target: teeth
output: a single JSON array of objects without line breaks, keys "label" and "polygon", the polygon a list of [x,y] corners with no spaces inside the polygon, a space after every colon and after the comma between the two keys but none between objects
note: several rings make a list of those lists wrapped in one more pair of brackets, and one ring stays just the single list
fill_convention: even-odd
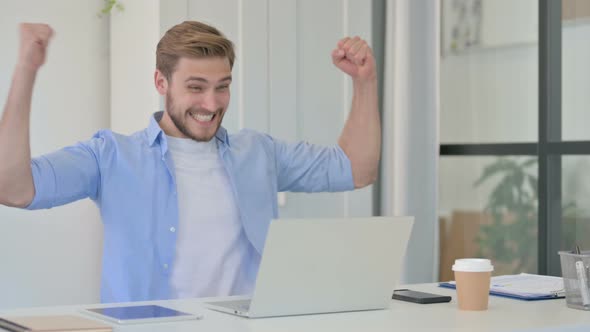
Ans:
[{"label": "teeth", "polygon": [[200,121],[205,122],[211,121],[214,115],[215,114],[210,114],[206,115],[202,114],[193,114],[193,116],[196,120]]}]

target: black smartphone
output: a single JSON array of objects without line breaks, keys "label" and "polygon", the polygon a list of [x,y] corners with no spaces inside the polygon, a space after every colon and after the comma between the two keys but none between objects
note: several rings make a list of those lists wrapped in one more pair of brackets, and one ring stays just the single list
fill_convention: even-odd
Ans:
[{"label": "black smartphone", "polygon": [[449,302],[451,301],[451,296],[447,296],[410,290],[406,289],[394,290],[392,298],[398,300],[405,301],[422,304],[440,303]]}]

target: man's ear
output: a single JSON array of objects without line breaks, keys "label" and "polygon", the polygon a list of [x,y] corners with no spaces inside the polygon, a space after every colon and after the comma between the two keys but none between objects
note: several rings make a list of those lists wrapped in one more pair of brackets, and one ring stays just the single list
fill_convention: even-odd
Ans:
[{"label": "man's ear", "polygon": [[154,74],[154,80],[155,86],[159,94],[163,96],[166,95],[169,85],[168,81],[164,75],[163,74],[163,73],[156,69],[155,73]]}]

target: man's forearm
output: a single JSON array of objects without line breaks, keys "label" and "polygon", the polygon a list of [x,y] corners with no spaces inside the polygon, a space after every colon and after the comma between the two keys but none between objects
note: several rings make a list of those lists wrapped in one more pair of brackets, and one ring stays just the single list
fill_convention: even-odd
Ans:
[{"label": "man's forearm", "polygon": [[353,94],[351,111],[339,140],[339,144],[349,158],[351,162],[355,188],[360,188],[371,184],[377,179],[381,145],[381,131],[380,118],[378,110],[378,91],[376,78],[365,81],[353,81]]},{"label": "man's forearm", "polygon": [[31,103],[34,84],[37,70],[23,65],[17,65],[14,72],[11,86],[0,124],[0,204],[23,207],[29,204],[34,195],[34,187],[30,163],[31,163],[30,141],[29,136]]}]

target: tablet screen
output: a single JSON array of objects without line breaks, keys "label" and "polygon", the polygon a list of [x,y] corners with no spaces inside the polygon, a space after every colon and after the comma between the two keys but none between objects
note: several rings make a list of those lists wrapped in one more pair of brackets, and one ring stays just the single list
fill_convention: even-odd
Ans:
[{"label": "tablet screen", "polygon": [[119,321],[122,321],[138,319],[148,319],[167,318],[174,317],[193,316],[193,315],[168,308],[155,305],[144,305],[140,306],[114,307],[86,309],[89,311],[109,317]]}]

